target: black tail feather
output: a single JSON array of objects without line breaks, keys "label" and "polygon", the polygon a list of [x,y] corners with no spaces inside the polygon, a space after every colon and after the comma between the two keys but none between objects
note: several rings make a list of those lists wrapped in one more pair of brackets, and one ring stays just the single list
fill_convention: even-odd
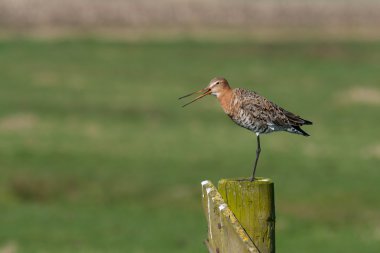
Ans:
[{"label": "black tail feather", "polygon": [[304,123],[302,124],[307,125],[312,125],[313,123],[313,122],[306,120],[303,119]]},{"label": "black tail feather", "polygon": [[[292,128],[296,130],[297,132],[298,130],[298,133],[303,135],[304,136],[311,136],[299,127],[301,126],[292,126]],[[312,124],[311,121],[310,123]]]}]

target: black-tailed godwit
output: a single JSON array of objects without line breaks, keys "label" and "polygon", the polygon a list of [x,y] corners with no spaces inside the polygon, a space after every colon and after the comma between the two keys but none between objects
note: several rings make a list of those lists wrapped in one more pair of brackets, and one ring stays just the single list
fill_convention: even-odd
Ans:
[{"label": "black-tailed godwit", "polygon": [[210,94],[216,96],[219,101],[221,106],[226,114],[238,125],[256,133],[257,139],[257,143],[256,158],[254,163],[251,181],[255,180],[255,174],[258,161],[261,150],[260,143],[260,134],[265,134],[277,131],[284,131],[305,136],[309,136],[310,135],[300,128],[303,125],[311,125],[312,122],[304,119],[282,108],[255,92],[239,88],[231,89],[228,82],[225,78],[216,77],[212,79],[207,87],[198,91],[179,98],[180,99],[190,96],[194,94],[202,93],[202,94],[183,106],[184,107],[205,96]]}]

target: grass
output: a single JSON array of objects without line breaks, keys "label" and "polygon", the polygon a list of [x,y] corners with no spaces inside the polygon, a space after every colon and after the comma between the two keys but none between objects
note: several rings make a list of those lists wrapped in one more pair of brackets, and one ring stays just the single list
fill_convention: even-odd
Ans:
[{"label": "grass", "polygon": [[[277,228],[276,235],[278,252],[351,252],[378,252],[380,248],[380,198],[378,192],[380,145],[378,137],[380,88],[380,42],[283,42],[271,43],[240,41],[226,43],[185,41],[167,42],[117,42],[85,39],[77,40],[35,41],[24,39],[0,42],[0,88],[0,152],[1,160],[0,183],[0,250],[13,246],[19,252],[207,252],[202,242],[206,235],[206,224],[200,201],[200,182],[208,178],[215,183],[221,178],[249,176],[256,143],[253,134],[236,126],[225,116],[214,98],[207,98],[182,110],[177,97],[204,87],[213,76],[225,76],[232,85],[253,89],[286,108],[314,122],[313,126],[304,129],[312,135],[308,138],[282,133],[262,137],[263,150],[257,175],[272,178],[276,184]],[[372,99],[355,99],[350,91],[359,89]]]}]

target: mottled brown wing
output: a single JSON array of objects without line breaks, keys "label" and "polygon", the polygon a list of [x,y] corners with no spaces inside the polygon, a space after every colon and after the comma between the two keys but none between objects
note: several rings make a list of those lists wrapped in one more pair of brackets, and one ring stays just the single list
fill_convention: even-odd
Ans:
[{"label": "mottled brown wing", "polygon": [[267,99],[257,94],[252,92],[249,97],[243,100],[241,104],[241,108],[245,110],[250,112],[256,121],[260,121],[262,124],[271,125],[275,125],[283,127],[290,127],[292,123],[290,121],[284,110],[278,106]]},{"label": "mottled brown wing", "polygon": [[282,112],[285,115],[292,126],[301,126],[307,122],[299,116],[292,113],[280,107],[279,108]]}]

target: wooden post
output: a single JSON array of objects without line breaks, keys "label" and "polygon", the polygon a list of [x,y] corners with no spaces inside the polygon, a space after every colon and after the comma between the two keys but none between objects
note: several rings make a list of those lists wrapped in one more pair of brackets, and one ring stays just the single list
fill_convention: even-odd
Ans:
[{"label": "wooden post", "polygon": [[208,224],[208,237],[205,243],[208,248],[210,253],[260,253],[255,246],[246,232],[235,217],[217,190],[211,182],[206,180],[202,182],[202,197],[204,212],[206,216]]},{"label": "wooden post", "polygon": [[247,179],[223,179],[219,181],[218,189],[222,197],[250,238],[255,246],[258,248],[260,253],[275,253],[275,217],[274,194],[274,184],[270,179],[262,178],[257,178],[254,182],[251,182]]}]

